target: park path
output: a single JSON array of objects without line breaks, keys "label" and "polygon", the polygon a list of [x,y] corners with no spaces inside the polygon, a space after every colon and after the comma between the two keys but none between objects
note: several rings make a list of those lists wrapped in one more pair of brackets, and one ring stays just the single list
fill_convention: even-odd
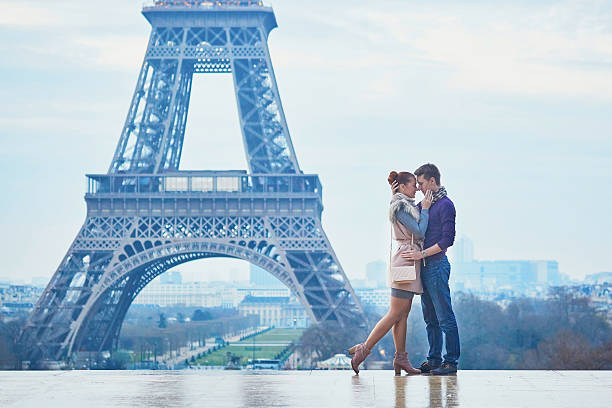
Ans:
[{"label": "park path", "polygon": [[[201,347],[196,347],[192,349],[190,346],[181,347],[179,353],[177,354],[170,352],[160,356],[160,361],[163,363],[168,365],[171,369],[176,365],[181,364],[185,361],[197,356],[200,353],[204,353],[216,346],[215,339],[211,337],[205,340],[205,345]],[[233,344],[238,344],[241,338],[261,331],[267,329],[267,327],[262,327],[250,328],[240,332],[229,334],[223,337],[223,339],[226,343]],[[273,344],[276,345],[284,345],[282,344]]]}]

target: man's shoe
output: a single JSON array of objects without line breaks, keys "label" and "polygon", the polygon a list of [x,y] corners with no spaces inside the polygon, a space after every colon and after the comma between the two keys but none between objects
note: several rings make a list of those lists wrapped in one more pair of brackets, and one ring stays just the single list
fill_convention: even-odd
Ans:
[{"label": "man's shoe", "polygon": [[431,370],[431,374],[436,375],[443,375],[456,374],[457,370],[457,366],[450,363],[444,363],[444,364],[437,368]]},{"label": "man's shoe", "polygon": [[436,369],[440,367],[440,364],[433,364],[428,361],[424,361],[419,368],[423,374],[429,373],[433,371],[432,370]]}]

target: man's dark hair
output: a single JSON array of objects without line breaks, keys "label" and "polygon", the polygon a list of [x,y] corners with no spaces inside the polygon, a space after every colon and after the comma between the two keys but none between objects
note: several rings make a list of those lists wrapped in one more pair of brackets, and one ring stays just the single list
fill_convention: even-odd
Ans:
[{"label": "man's dark hair", "polygon": [[440,180],[440,173],[437,167],[434,164],[428,163],[421,166],[416,170],[415,169],[415,174],[417,177],[422,176],[428,180],[433,177],[435,180],[437,185],[439,186],[441,185]]}]

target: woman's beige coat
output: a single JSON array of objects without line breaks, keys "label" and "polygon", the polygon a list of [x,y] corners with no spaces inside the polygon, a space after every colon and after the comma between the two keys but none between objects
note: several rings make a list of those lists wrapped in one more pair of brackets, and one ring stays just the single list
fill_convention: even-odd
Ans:
[{"label": "woman's beige coat", "polygon": [[[413,250],[422,251],[422,242],[415,237],[413,237],[411,232],[399,222],[394,222],[392,225],[392,235],[394,240],[397,241],[397,250],[391,250],[390,261],[390,266],[404,266],[411,265],[413,261],[408,261],[402,258],[400,254],[406,251]],[[420,276],[421,266],[421,261],[416,261],[416,278],[413,282],[399,284],[391,281],[391,276],[390,267],[387,272],[387,283],[389,287],[413,292],[416,294],[423,294],[423,288]]]}]

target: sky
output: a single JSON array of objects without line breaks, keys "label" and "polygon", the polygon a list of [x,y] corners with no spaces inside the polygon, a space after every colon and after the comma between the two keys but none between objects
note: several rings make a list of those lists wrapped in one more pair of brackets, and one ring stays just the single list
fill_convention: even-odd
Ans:
[{"label": "sky", "polygon": [[[300,166],[305,173],[318,173],[323,185],[323,226],[348,277],[363,278],[367,262],[388,258],[389,239],[387,174],[392,170],[412,171],[429,161],[441,168],[442,181],[457,209],[457,234],[474,240],[476,260],[557,259],[561,272],[577,280],[593,272],[612,271],[610,232],[612,228],[610,177],[612,170],[612,1],[422,1],[400,0],[370,1],[352,0],[318,1],[279,0],[272,2],[279,26],[270,34],[269,45],[283,106]],[[151,28],[140,12],[143,2],[127,0],[84,1],[80,0],[0,0],[0,224],[4,233],[0,238],[0,277],[28,282],[31,277],[51,277],[85,219],[85,173],[106,173],[123,127]],[[231,77],[221,74],[195,77],[181,169],[246,169]],[[246,273],[247,263],[206,260],[183,266],[188,279],[211,279],[230,268]]]}]

